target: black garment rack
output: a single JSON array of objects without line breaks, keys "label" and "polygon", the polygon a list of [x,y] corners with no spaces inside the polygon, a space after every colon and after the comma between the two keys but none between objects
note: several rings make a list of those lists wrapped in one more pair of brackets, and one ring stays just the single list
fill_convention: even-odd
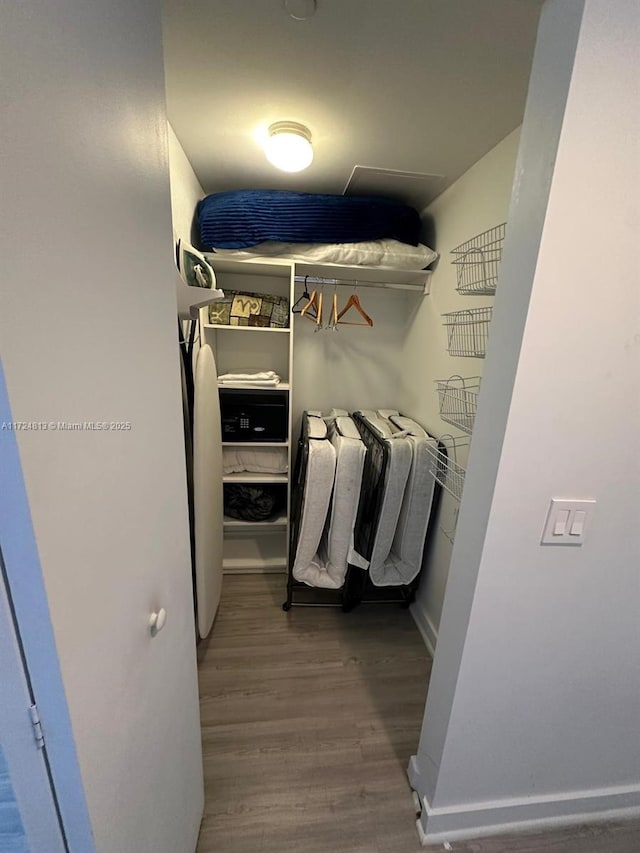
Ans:
[{"label": "black garment rack", "polygon": [[[312,607],[339,607],[345,612],[349,612],[361,604],[398,604],[407,609],[413,601],[419,585],[422,569],[413,581],[406,585],[378,587],[371,582],[368,571],[349,563],[343,588],[336,590],[314,588],[293,578],[293,568],[302,519],[309,446],[307,418],[303,416],[292,485],[292,492],[287,597],[281,608],[287,613],[293,606]],[[355,549],[369,561],[372,554],[384,495],[384,483],[390,456],[388,446],[384,438],[369,428],[364,418],[357,412],[352,415],[367,449],[354,533]],[[435,480],[425,540],[426,549],[435,525],[443,487]],[[438,457],[446,459],[447,453],[445,445],[438,439]]]}]

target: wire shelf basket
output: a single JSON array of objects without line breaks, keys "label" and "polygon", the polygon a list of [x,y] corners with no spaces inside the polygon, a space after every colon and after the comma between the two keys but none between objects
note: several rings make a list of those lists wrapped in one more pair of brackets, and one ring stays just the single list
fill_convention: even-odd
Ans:
[{"label": "wire shelf basket", "polygon": [[453,438],[453,436],[441,436],[440,442],[446,442],[446,451],[435,445],[429,445],[427,449],[430,456],[430,472],[434,480],[457,501],[461,500],[465,477],[465,469],[457,461],[457,451],[462,447],[468,447],[468,439]]},{"label": "wire shelf basket", "polygon": [[477,409],[477,402],[480,385],[480,377],[471,377],[465,378],[455,375],[447,379],[436,380],[439,402],[440,416],[442,420],[455,426],[467,434],[471,434]]},{"label": "wire shelf basket", "polygon": [[453,356],[464,356],[484,358],[486,353],[486,347],[488,336],[488,330],[492,317],[493,307],[483,307],[446,313],[442,315],[444,319],[444,324],[447,330],[447,349],[449,354]]},{"label": "wire shelf basket", "polygon": [[441,505],[438,525],[441,532],[452,545],[454,541],[465,478],[465,469],[458,461],[458,453],[461,448],[468,448],[469,442],[468,437],[456,437],[449,434],[441,436],[438,445],[429,446],[428,450],[430,457],[430,472],[434,480],[452,497],[453,501],[445,502]]},{"label": "wire shelf basket", "polygon": [[455,257],[452,263],[457,266],[457,289],[459,293],[470,295],[487,295],[495,293],[506,228],[506,222],[485,231],[457,246],[452,252]]}]

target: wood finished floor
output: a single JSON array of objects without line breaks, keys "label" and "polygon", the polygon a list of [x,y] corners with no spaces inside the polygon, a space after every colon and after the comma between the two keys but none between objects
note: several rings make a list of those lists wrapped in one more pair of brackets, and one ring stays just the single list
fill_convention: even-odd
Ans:
[{"label": "wood finished floor", "polygon": [[[418,743],[431,661],[409,613],[397,607],[368,606],[347,614],[331,609],[294,608],[286,615],[281,609],[284,593],[284,575],[225,576],[221,605],[211,637],[198,648],[206,803],[197,853],[417,853],[444,849],[442,845],[422,849],[417,838],[413,801],[404,770]],[[640,850],[640,822],[621,822],[554,832],[453,842],[450,848],[457,853],[631,853]]]}]

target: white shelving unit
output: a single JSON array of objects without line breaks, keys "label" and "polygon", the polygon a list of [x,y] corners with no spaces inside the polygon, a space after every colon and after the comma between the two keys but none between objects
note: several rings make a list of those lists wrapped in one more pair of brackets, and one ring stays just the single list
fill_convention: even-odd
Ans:
[{"label": "white shelving unit", "polygon": [[[306,277],[311,286],[315,280],[323,284],[370,287],[409,291],[421,296],[429,292],[430,271],[400,271],[361,267],[349,267],[331,264],[312,264],[276,259],[233,260],[220,258],[211,253],[206,256],[216,274],[217,286],[222,289],[287,296],[291,307],[295,302],[295,283]],[[293,328],[292,317],[288,328],[219,325],[209,322],[209,311],[205,307],[200,313],[201,342],[210,344],[215,354],[218,374],[249,367],[276,371],[283,381],[274,388],[255,388],[262,393],[285,392],[288,398],[288,419],[287,434],[284,442],[223,442],[223,447],[250,448],[286,448],[288,471],[292,471],[292,397],[295,393],[293,386]],[[288,559],[291,495],[290,474],[267,475],[243,472],[223,476],[223,483],[264,484],[277,484],[286,489],[286,510],[269,521],[251,522],[225,517],[223,568],[228,573],[275,572],[287,571]],[[218,388],[229,389],[241,387],[224,383]]]},{"label": "white shelving unit", "polygon": [[[223,442],[223,447],[254,450],[282,448],[286,451],[289,472],[291,468],[291,414],[292,340],[291,327],[285,328],[222,325],[210,323],[208,309],[203,309],[200,316],[202,341],[211,345],[214,351],[219,375],[243,368],[253,368],[276,371],[283,379],[275,388],[263,387],[250,389],[243,385],[219,383],[219,390],[245,390],[267,394],[287,394],[288,410],[287,431],[283,441],[255,442]],[[223,484],[276,485],[286,491],[285,508],[275,517],[267,521],[250,522],[224,516],[224,524],[223,570],[227,573],[240,573],[286,571],[288,559],[290,495],[289,474],[265,474],[242,472],[223,476]],[[210,254],[207,258],[215,270],[218,287],[227,290],[272,294],[285,297],[292,303],[294,281],[292,264],[276,262],[254,263],[221,260]]]}]

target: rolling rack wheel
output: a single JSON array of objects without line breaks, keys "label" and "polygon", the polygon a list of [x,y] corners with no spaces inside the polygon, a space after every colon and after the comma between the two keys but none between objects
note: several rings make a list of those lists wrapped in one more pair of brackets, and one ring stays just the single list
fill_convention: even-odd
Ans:
[{"label": "rolling rack wheel", "polygon": [[289,612],[293,605],[293,582],[292,571],[290,567],[288,571],[287,585],[286,590],[287,594],[285,602],[282,605],[282,610],[285,612]]},{"label": "rolling rack wheel", "polygon": [[342,612],[348,613],[355,609],[363,600],[367,582],[368,574],[365,570],[349,564],[343,587],[342,596]]}]

